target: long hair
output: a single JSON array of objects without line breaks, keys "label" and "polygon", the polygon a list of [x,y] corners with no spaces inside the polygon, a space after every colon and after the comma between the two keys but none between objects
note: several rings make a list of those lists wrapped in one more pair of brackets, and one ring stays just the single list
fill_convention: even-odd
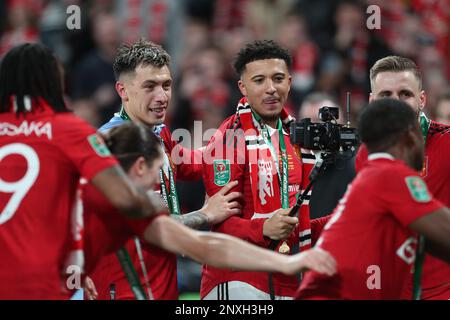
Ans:
[{"label": "long hair", "polygon": [[62,67],[49,49],[41,44],[34,44],[26,43],[13,48],[3,58],[0,65],[0,113],[9,112],[13,104],[16,108],[15,111],[17,115],[31,111],[26,108],[25,99],[31,99],[32,104],[36,106],[40,105],[39,98],[44,99],[51,107],[56,112],[68,112],[63,96]]}]

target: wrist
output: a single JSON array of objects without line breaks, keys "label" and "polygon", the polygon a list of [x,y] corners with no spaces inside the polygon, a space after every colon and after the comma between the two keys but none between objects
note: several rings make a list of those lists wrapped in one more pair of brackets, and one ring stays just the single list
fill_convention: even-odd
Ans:
[{"label": "wrist", "polygon": [[206,205],[205,207],[197,211],[198,213],[199,214],[203,216],[204,218],[205,223],[209,226],[211,226],[213,222],[208,214],[208,212],[209,211],[205,210]]}]

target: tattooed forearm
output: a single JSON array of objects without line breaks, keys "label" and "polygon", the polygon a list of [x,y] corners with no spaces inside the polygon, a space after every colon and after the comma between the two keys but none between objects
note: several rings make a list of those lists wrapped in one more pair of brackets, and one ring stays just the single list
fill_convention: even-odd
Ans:
[{"label": "tattooed forearm", "polygon": [[194,211],[186,214],[178,215],[171,214],[171,218],[172,218],[188,227],[192,228],[193,229],[200,229],[207,228],[209,227],[208,218],[205,214],[200,211]]}]

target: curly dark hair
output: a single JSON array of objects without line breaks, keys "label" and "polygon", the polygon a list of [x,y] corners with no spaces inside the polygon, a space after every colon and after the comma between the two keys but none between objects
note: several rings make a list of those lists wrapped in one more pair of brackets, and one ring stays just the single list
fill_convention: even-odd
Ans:
[{"label": "curly dark hair", "polygon": [[159,45],[141,38],[141,39],[132,44],[124,43],[119,46],[115,60],[113,64],[113,68],[115,75],[117,81],[122,73],[134,72],[137,67],[141,64],[145,66],[150,65],[160,68],[164,66],[169,66],[171,60],[169,54]]},{"label": "curly dark hair", "polygon": [[241,76],[244,70],[246,65],[251,62],[259,60],[272,59],[280,59],[284,60],[289,70],[292,64],[292,58],[288,50],[281,47],[275,41],[271,40],[258,40],[248,44],[240,50],[236,57],[234,64],[235,71]]},{"label": "curly dark hair", "polygon": [[360,114],[358,125],[358,131],[362,142],[365,143],[369,151],[380,151],[385,150],[394,145],[398,140],[402,133],[414,127],[417,123],[417,114],[409,105],[402,101],[395,99],[384,98],[372,101]]}]

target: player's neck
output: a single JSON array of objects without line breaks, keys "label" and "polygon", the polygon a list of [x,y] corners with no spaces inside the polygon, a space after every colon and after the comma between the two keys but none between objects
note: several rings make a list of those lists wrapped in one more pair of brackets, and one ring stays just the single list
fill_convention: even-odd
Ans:
[{"label": "player's neck", "polygon": [[264,123],[268,126],[274,129],[277,129],[277,126],[279,118],[278,117],[276,118],[263,118]]}]

